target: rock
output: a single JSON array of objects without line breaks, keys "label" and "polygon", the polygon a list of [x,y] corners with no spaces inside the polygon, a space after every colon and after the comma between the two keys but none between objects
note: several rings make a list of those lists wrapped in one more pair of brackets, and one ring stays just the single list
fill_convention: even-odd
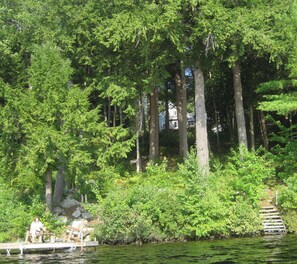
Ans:
[{"label": "rock", "polygon": [[60,204],[62,208],[69,208],[74,206],[78,206],[80,203],[74,199],[66,198],[65,200],[60,203],[62,204]]},{"label": "rock", "polygon": [[92,217],[92,215],[91,214],[87,212],[83,212],[82,214],[82,218],[87,219],[91,219]]},{"label": "rock", "polygon": [[57,215],[61,215],[63,211],[63,209],[59,207],[55,207],[57,208],[54,208],[53,213]]},{"label": "rock", "polygon": [[65,216],[58,216],[57,219],[58,221],[64,224],[66,224],[68,222],[68,218]]},{"label": "rock", "polygon": [[86,235],[88,236],[84,237],[84,241],[86,242],[90,242],[91,240],[91,236],[90,235]]},{"label": "rock", "polygon": [[72,215],[75,219],[76,218],[80,217],[81,213],[77,208]]},{"label": "rock", "polygon": [[71,224],[72,227],[77,228],[81,228],[79,227],[83,226],[87,225],[88,222],[85,220],[74,220]]},{"label": "rock", "polygon": [[86,209],[80,206],[77,208],[80,212],[84,213],[82,212],[86,212]]}]

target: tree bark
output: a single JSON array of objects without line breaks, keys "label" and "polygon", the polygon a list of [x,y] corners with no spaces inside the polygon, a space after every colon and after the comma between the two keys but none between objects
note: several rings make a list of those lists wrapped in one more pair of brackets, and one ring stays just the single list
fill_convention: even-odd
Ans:
[{"label": "tree bark", "polygon": [[113,114],[113,127],[116,127],[116,120],[117,110],[117,106],[115,105],[114,104],[113,111],[114,109]]},{"label": "tree bark", "polygon": [[155,160],[159,158],[159,131],[158,126],[159,128],[158,121],[158,89],[154,88],[150,96],[150,132],[149,130],[150,140],[149,159],[151,161]]},{"label": "tree bark", "polygon": [[201,169],[207,173],[208,173],[209,169],[209,150],[208,145],[207,122],[207,116],[205,106],[205,95],[204,80],[203,71],[198,61],[194,70],[195,92],[195,99],[196,121],[196,139],[197,155]]},{"label": "tree bark", "polygon": [[45,178],[46,176],[45,185],[45,195],[46,207],[51,213],[52,211],[52,171],[50,170],[49,169],[46,173]]},{"label": "tree bark", "polygon": [[169,132],[169,101],[168,88],[165,84],[165,131],[168,132]]},{"label": "tree bark", "polygon": [[216,107],[215,99],[213,99],[213,103],[214,111],[215,118],[216,132],[217,146],[219,154],[221,152],[220,139],[220,134],[219,136],[220,132],[219,134],[220,131],[218,114]]},{"label": "tree bark", "polygon": [[142,105],[142,99],[140,94],[138,101],[138,110],[136,120],[136,131],[137,135],[136,142],[136,156],[137,154],[136,163],[136,171],[137,173],[141,172],[142,168],[141,158],[140,147],[140,136],[142,129],[142,123],[143,119],[142,112],[143,114]]},{"label": "tree bark", "polygon": [[264,113],[261,110],[259,113],[260,129],[261,127],[261,134],[263,142],[264,147],[267,151],[269,148],[269,143],[268,138],[266,125]]},{"label": "tree bark", "polygon": [[54,191],[53,202],[55,206],[59,204],[62,201],[63,197],[64,179],[64,168],[62,164],[61,163],[61,159],[59,158],[60,165],[59,166],[57,171],[55,184]]},{"label": "tree bark", "polygon": [[248,147],[247,140],[246,125],[244,113],[243,102],[242,87],[241,78],[241,74],[240,65],[237,61],[233,67],[233,77],[234,93],[235,103],[236,117],[237,125],[238,141],[239,145],[243,145],[247,147]]},{"label": "tree bark", "polygon": [[179,67],[177,67],[175,75],[176,96],[177,102],[177,110],[178,122],[179,144],[179,152],[182,157],[186,159],[188,151],[187,128],[187,102],[186,89],[185,78],[183,77],[182,70],[181,71]]},{"label": "tree bark", "polygon": [[250,104],[250,112],[249,110],[250,118],[250,139],[251,149],[255,149],[255,138],[254,123],[254,111],[253,106],[254,105]]}]

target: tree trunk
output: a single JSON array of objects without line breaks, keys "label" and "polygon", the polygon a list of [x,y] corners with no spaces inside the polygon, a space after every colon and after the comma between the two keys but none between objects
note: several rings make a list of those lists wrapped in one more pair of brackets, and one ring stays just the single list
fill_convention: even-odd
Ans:
[{"label": "tree trunk", "polygon": [[138,102],[138,110],[136,120],[136,131],[137,135],[136,142],[136,156],[137,154],[136,163],[136,172],[138,173],[141,171],[142,167],[141,161],[140,144],[140,136],[142,129],[142,123],[143,119],[142,112],[143,114],[142,105],[142,101],[141,94],[140,94]]},{"label": "tree trunk", "polygon": [[168,88],[165,84],[165,131],[168,132],[169,132],[169,101]]},{"label": "tree trunk", "polygon": [[63,197],[64,179],[64,168],[62,164],[61,165],[61,160],[59,157],[60,166],[59,164],[58,170],[56,176],[56,178],[54,190],[53,202],[55,206],[59,204],[62,201]]},{"label": "tree trunk", "polygon": [[150,132],[149,130],[150,138],[149,161],[150,160],[151,161],[155,160],[159,158],[159,138],[158,119],[158,92],[157,88],[154,88],[151,94],[150,99]]},{"label": "tree trunk", "polygon": [[47,210],[52,211],[52,171],[50,170],[49,169],[46,173],[45,178],[46,176],[45,185],[45,196],[46,206]]},{"label": "tree trunk", "polygon": [[112,98],[108,97],[108,106],[107,110],[108,108],[107,113],[107,119],[108,127],[112,126],[111,125],[111,99]]},{"label": "tree trunk", "polygon": [[248,147],[247,140],[246,126],[244,113],[243,102],[242,90],[241,75],[240,65],[239,62],[236,62],[233,68],[233,75],[234,95],[235,100],[236,120],[237,124],[238,140],[239,145],[243,145],[247,147]]},{"label": "tree trunk", "polygon": [[182,157],[185,158],[187,157],[188,148],[187,133],[187,106],[186,89],[185,78],[184,78],[181,70],[177,67],[175,75],[176,96],[177,102],[177,112],[178,122],[179,144],[179,152]]},{"label": "tree trunk", "polygon": [[116,119],[117,111],[117,107],[115,104],[114,106],[113,109],[114,107],[113,118],[113,127],[116,127]]},{"label": "tree trunk", "polygon": [[254,110],[252,104],[250,104],[250,112],[249,110],[250,118],[250,137],[251,143],[250,141],[251,147],[250,145],[251,149],[255,149],[255,138],[254,123]]},{"label": "tree trunk", "polygon": [[209,150],[208,145],[207,122],[207,116],[205,106],[204,82],[204,78],[202,69],[198,62],[194,70],[195,92],[195,99],[196,121],[196,139],[197,155],[201,169],[207,173],[208,173],[209,169]]},{"label": "tree trunk", "polygon": [[264,147],[267,151],[269,147],[269,143],[268,138],[266,125],[264,113],[261,110],[259,113],[259,117],[261,133],[262,138],[264,146]]},{"label": "tree trunk", "polygon": [[213,99],[213,103],[214,111],[215,118],[216,132],[217,146],[219,154],[221,151],[220,140],[220,136],[219,134],[220,130],[218,114],[216,107],[215,99]]},{"label": "tree trunk", "polygon": [[123,116],[122,107],[119,108],[120,124],[122,127],[123,124]]}]

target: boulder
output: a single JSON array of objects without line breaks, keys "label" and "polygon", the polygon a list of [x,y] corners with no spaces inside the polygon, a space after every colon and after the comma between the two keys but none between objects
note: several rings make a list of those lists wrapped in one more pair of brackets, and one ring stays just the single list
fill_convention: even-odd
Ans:
[{"label": "boulder", "polygon": [[77,218],[81,216],[81,214],[80,210],[76,209],[72,215],[74,218]]},{"label": "boulder", "polygon": [[92,215],[88,212],[83,212],[82,214],[82,218],[87,219],[91,219],[92,217]]},{"label": "boulder", "polygon": [[73,199],[71,199],[67,197],[66,199],[62,201],[60,205],[61,205],[62,208],[69,208],[75,206],[79,206],[80,204],[77,200]]},{"label": "boulder", "polygon": [[61,215],[63,211],[63,209],[59,207],[55,207],[57,208],[54,208],[53,213],[57,215]]},{"label": "boulder", "polygon": [[68,222],[68,218],[65,216],[58,216],[57,218],[59,222],[64,223],[62,224],[66,224]]}]

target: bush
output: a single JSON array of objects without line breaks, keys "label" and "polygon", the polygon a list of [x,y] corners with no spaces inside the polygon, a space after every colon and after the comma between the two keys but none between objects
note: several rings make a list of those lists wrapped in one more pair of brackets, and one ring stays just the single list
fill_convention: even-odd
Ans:
[{"label": "bush", "polygon": [[216,189],[216,184],[215,175],[208,175],[202,172],[199,167],[196,155],[194,148],[189,154],[188,158],[184,164],[180,164],[178,173],[182,176],[184,183],[184,191],[180,198],[182,202],[183,216],[185,220],[184,229],[183,231],[187,237],[192,239],[213,236],[220,236],[226,234],[226,208],[221,198],[220,190]]},{"label": "bush", "polygon": [[91,206],[91,212],[99,217],[101,223],[96,227],[96,234],[100,243],[124,243],[154,241],[177,240],[227,236],[232,235],[248,235],[257,232],[261,229],[261,222],[259,216],[258,203],[263,185],[263,180],[273,174],[273,169],[267,167],[265,159],[254,152],[250,153],[245,150],[239,153],[233,151],[226,168],[216,165],[219,169],[214,173],[207,174],[201,171],[198,165],[195,150],[192,150],[183,164],[179,164],[178,172],[168,172],[166,160],[159,164],[149,164],[146,173],[125,182],[119,181],[116,187],[109,191],[104,198],[98,191],[98,204]]},{"label": "bush", "polygon": [[18,198],[16,194],[11,187],[4,183],[4,182],[0,177],[0,212],[1,210],[0,219],[1,228],[0,231],[0,242],[9,241],[13,241],[23,236],[25,229],[27,223],[29,219],[28,211],[28,207],[21,202]]},{"label": "bush", "polygon": [[297,210],[297,174],[295,173],[290,177],[285,180],[284,181],[287,186],[282,186],[280,189],[279,200],[279,204],[285,209],[292,209]]},{"label": "bush", "polygon": [[102,200],[102,203],[93,208],[92,212],[99,216],[101,222],[96,229],[96,234],[100,242],[105,243],[126,243],[152,241],[162,241],[166,239],[174,239],[179,232],[178,211],[179,205],[175,195],[171,191],[146,184],[142,185],[136,185],[128,189],[124,187],[120,187],[109,193],[106,198]]},{"label": "bush", "polygon": [[297,231],[297,210],[286,210],[282,212],[282,216],[287,228],[287,231],[291,233],[296,233]]},{"label": "bush", "polygon": [[237,152],[233,150],[231,151],[231,155],[228,160],[225,171],[224,172],[227,176],[232,178],[231,182],[230,182],[233,190],[234,200],[238,199],[239,196],[244,200],[248,201],[256,207],[263,193],[264,184],[263,180],[273,177],[275,173],[275,171],[272,165],[268,159],[266,159],[265,155],[261,156],[259,153],[261,149],[257,151],[248,151],[245,147],[241,147]]},{"label": "bush", "polygon": [[260,217],[258,208],[255,208],[250,204],[245,201],[241,198],[240,198],[230,206],[228,214],[228,228],[231,235],[241,236],[244,235],[251,235],[260,232],[261,229],[262,231],[262,222]]},{"label": "bush", "polygon": [[40,199],[37,195],[30,201],[30,205],[23,203],[21,198],[17,194],[15,190],[7,184],[0,178],[0,223],[1,227],[0,232],[0,242],[11,241],[15,241],[24,238],[27,230],[29,229],[31,223],[36,216],[40,217],[41,220],[48,230],[57,232],[61,229],[62,224],[55,220],[51,213],[46,212],[44,203]]}]

